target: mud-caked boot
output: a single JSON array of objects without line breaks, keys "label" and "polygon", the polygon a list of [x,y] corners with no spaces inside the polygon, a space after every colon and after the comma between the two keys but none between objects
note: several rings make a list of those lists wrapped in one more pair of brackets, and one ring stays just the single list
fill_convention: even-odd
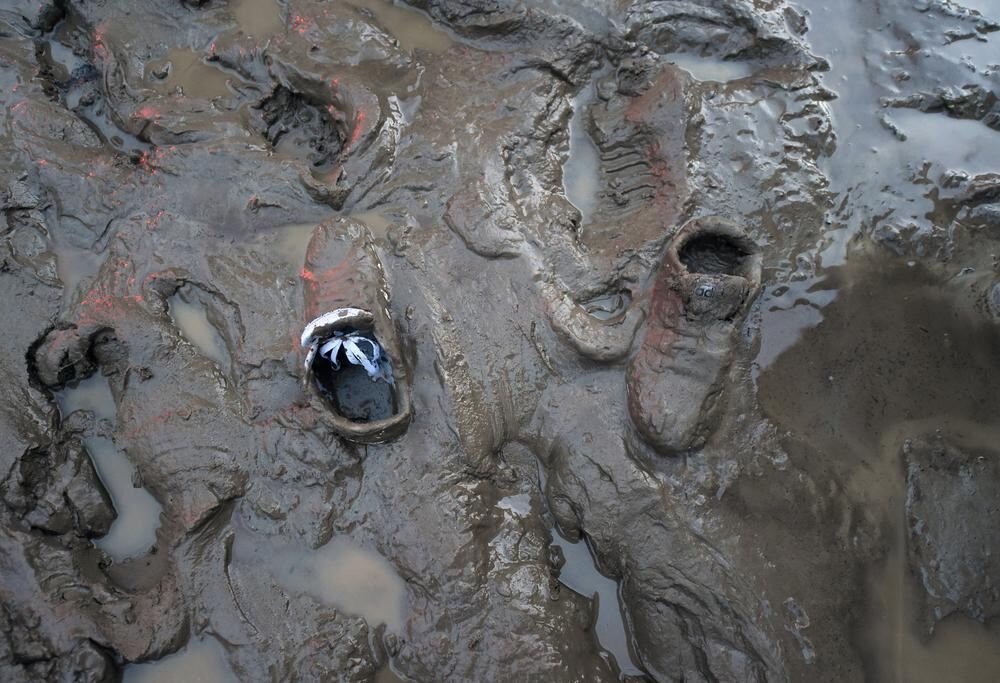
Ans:
[{"label": "mud-caked boot", "polygon": [[405,431],[411,418],[410,386],[395,329],[390,317],[388,284],[368,229],[359,222],[349,219],[337,219],[319,224],[312,234],[301,275],[304,286],[304,306],[306,325],[299,340],[305,352],[304,381],[330,408],[335,431],[349,440],[364,443],[377,443],[393,439]]},{"label": "mud-caked boot", "polygon": [[641,436],[660,453],[673,453],[701,446],[714,429],[724,393],[724,386],[739,326],[760,286],[761,258],[757,247],[738,226],[721,218],[707,217],[692,220],[683,226],[669,245],[652,287],[649,314],[643,344],[628,366],[626,377],[628,405],[631,420]]}]

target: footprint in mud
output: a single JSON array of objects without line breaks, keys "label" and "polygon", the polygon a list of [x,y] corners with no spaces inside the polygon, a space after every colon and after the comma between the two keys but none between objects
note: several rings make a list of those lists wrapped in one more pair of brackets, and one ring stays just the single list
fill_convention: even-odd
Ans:
[{"label": "footprint in mud", "polygon": [[542,282],[543,297],[550,302],[546,310],[554,330],[580,354],[600,363],[614,363],[626,357],[645,314],[645,303],[632,305],[632,289],[648,276],[641,259],[632,258],[636,252],[648,251],[650,257],[668,235],[687,198],[685,132],[676,122],[684,119],[683,79],[672,66],[626,62],[614,73],[604,70],[572,100],[572,114],[569,121],[569,153],[562,167],[563,194],[579,211],[581,222],[572,243],[576,252],[557,259],[573,265],[559,267],[555,275],[564,281],[565,289]]},{"label": "footprint in mud", "polygon": [[221,301],[220,297],[196,285],[188,283],[180,287],[167,299],[170,316],[182,335],[208,358],[214,361],[223,372],[231,379],[235,369],[233,351],[238,333],[239,315],[236,309]]},{"label": "footprint in mud", "polygon": [[[582,196],[573,203],[585,202],[591,227],[582,231],[584,240],[598,246],[608,239],[636,244],[659,237],[678,214],[686,195],[683,129],[676,124],[683,106],[683,79],[670,66],[661,66],[659,71],[647,71],[649,67],[625,64],[617,73],[598,75],[590,90],[584,90],[574,101],[574,115],[570,124],[570,156],[564,169],[577,184],[574,195],[592,192],[591,197]],[[631,224],[627,236],[621,233],[622,221]],[[637,84],[631,81],[641,73]]]},{"label": "footprint in mud", "polygon": [[279,86],[258,107],[265,126],[263,135],[277,152],[293,156],[302,155],[316,172],[330,171],[336,163],[347,139],[345,116],[331,104],[325,106],[283,86]]},{"label": "footprint in mud", "polygon": [[94,544],[118,562],[147,552],[156,545],[156,532],[160,525],[161,505],[146,489],[137,484],[141,479],[138,472],[125,453],[118,449],[109,433],[115,429],[116,407],[106,378],[96,371],[92,376],[57,392],[56,398],[63,421],[74,420],[78,410],[99,425],[93,433],[84,435],[83,442],[103,485],[109,494],[116,516],[107,534],[96,540]]}]

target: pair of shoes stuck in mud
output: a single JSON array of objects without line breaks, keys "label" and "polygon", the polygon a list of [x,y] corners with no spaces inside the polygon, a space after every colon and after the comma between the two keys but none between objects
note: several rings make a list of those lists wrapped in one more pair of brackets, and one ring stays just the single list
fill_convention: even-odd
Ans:
[{"label": "pair of shoes stuck in mud", "polygon": [[[700,446],[711,433],[719,409],[737,330],[760,286],[761,257],[755,244],[735,224],[710,216],[687,222],[670,243],[653,280],[648,299],[649,310],[641,347],[629,360],[625,377],[629,415],[638,434],[657,451],[668,454]],[[304,381],[330,405],[335,430],[343,437],[366,444],[395,439],[406,430],[412,414],[408,376],[401,361],[399,342],[389,314],[388,284],[367,228],[347,218],[319,224],[310,241],[302,274],[307,324],[299,340],[305,352]],[[370,309],[358,307],[359,302],[382,302]]]}]

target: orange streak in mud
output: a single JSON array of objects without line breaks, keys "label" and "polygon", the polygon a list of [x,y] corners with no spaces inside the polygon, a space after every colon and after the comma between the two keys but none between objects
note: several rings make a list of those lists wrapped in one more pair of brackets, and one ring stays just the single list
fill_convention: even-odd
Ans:
[{"label": "orange streak in mud", "polygon": [[292,17],[291,28],[301,34],[305,34],[311,26],[312,22],[310,18],[299,15],[295,15]]},{"label": "orange streak in mud", "polygon": [[357,115],[356,122],[349,141],[348,146],[349,148],[354,146],[360,137],[362,125],[366,118],[366,114],[364,110],[360,110]]},{"label": "orange streak in mud", "polygon": [[166,211],[160,208],[154,215],[147,219],[145,223],[147,227],[151,229],[155,229],[158,225],[161,219],[166,215]]},{"label": "orange streak in mud", "polygon": [[95,29],[93,42],[95,55],[104,61],[109,55],[109,51],[104,41],[106,30],[106,24],[99,24]]}]

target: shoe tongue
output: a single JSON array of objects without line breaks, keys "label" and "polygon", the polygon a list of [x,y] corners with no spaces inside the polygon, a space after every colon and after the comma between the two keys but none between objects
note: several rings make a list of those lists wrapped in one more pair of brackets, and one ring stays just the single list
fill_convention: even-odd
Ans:
[{"label": "shoe tongue", "polygon": [[682,277],[681,284],[681,293],[685,306],[685,313],[690,317],[714,319],[727,319],[733,317],[742,305],[749,287],[747,280],[739,276],[714,274],[689,274]]}]

